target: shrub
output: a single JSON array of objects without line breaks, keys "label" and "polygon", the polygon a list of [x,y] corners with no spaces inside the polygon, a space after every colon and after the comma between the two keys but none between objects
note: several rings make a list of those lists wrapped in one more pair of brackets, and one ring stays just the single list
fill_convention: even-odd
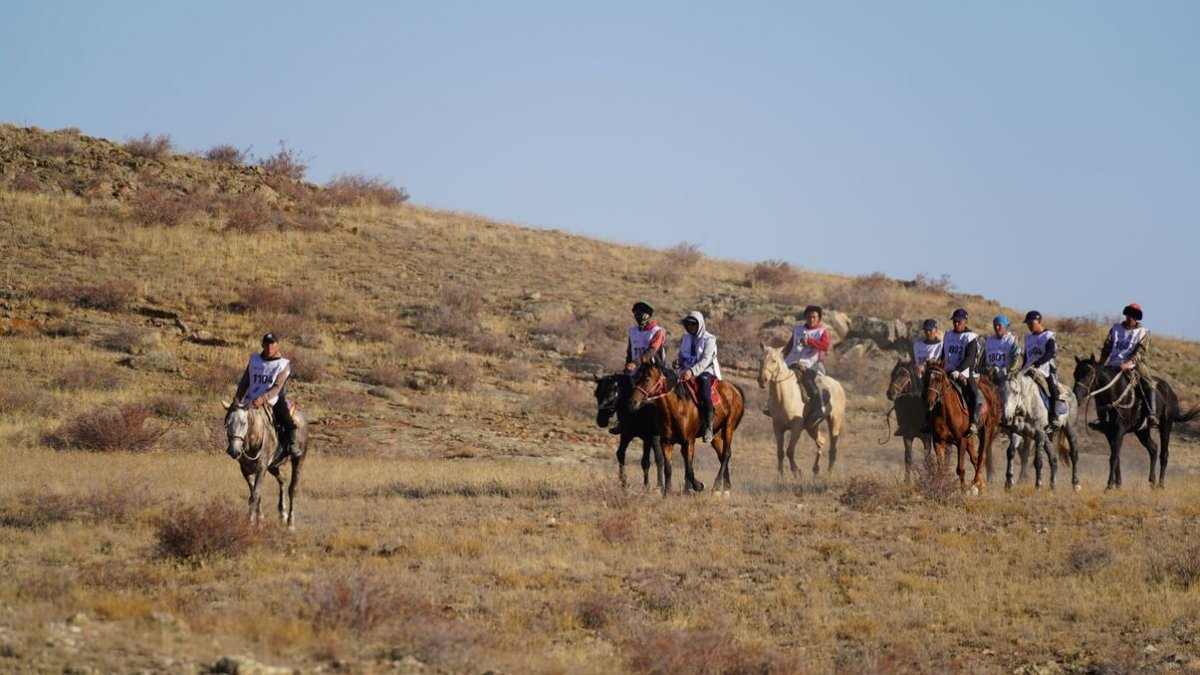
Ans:
[{"label": "shrub", "polygon": [[474,388],[479,378],[479,371],[475,363],[466,359],[456,358],[448,358],[435,363],[430,370],[439,376],[439,384],[448,388],[461,391],[468,391]]},{"label": "shrub", "polygon": [[383,206],[397,206],[408,200],[409,196],[405,189],[395,187],[390,180],[374,177],[339,174],[325,184],[325,188],[330,199],[335,205],[350,206],[361,204],[377,204]]},{"label": "shrub", "polygon": [[161,159],[171,152],[173,147],[170,137],[166,135],[154,137],[147,133],[140,138],[132,138],[127,140],[124,145],[125,150],[136,157],[141,157],[155,159]]},{"label": "shrub", "polygon": [[753,287],[763,286],[770,287],[775,287],[794,280],[796,273],[790,264],[785,261],[769,259],[755,264],[750,273],[750,280]]},{"label": "shrub", "polygon": [[289,179],[293,181],[302,181],[307,171],[309,159],[302,157],[299,152],[288,147],[285,140],[280,140],[279,145],[279,151],[275,154],[259,160],[259,165],[271,174]]},{"label": "shrub", "polygon": [[1067,560],[1068,567],[1075,573],[1088,575],[1095,572],[1111,563],[1113,557],[1111,551],[1104,546],[1088,543],[1076,543],[1070,547]]},{"label": "shrub", "polygon": [[69,447],[97,451],[127,450],[132,451],[143,451],[153,447],[166,430],[147,423],[151,414],[147,408],[138,404],[129,404],[114,408],[100,408],[74,418],[63,425],[51,438],[52,443],[61,447]]},{"label": "shrub", "polygon": [[550,384],[541,394],[526,401],[526,409],[530,412],[540,412],[567,418],[594,418],[596,413],[596,404],[595,399],[590,388],[580,383],[573,381],[557,381]]},{"label": "shrub", "polygon": [[139,354],[160,345],[161,341],[157,331],[130,325],[122,325],[112,333],[101,339],[100,345],[109,350],[131,354]]},{"label": "shrub", "polygon": [[121,385],[121,377],[119,371],[107,365],[99,365],[83,361],[70,364],[63,369],[54,380],[54,384],[61,388],[69,390],[83,390],[87,389],[100,390],[115,390]]},{"label": "shrub", "polygon": [[190,220],[204,210],[202,201],[193,200],[186,195],[181,195],[165,189],[154,187],[143,187],[135,192],[129,200],[133,218],[136,222],[146,225],[160,224],[170,226],[177,226]]},{"label": "shrub", "polygon": [[206,505],[183,505],[172,508],[168,513],[158,520],[156,534],[156,553],[163,558],[186,560],[196,560],[220,557],[235,557],[247,551],[253,543],[255,534],[245,511],[214,499]]},{"label": "shrub", "polygon": [[363,377],[363,381],[367,384],[397,388],[405,384],[407,380],[407,373],[399,367],[388,365],[379,365],[368,371]]},{"label": "shrub", "polygon": [[78,153],[79,149],[73,139],[54,136],[44,136],[30,139],[22,144],[22,150],[31,155],[44,158],[53,157],[69,157]]},{"label": "shrub", "polygon": [[936,278],[931,277],[923,273],[918,273],[912,282],[912,286],[921,291],[929,291],[947,294],[951,292],[954,288],[953,282],[948,274],[943,274]]},{"label": "shrub", "polygon": [[412,608],[421,606],[420,602],[400,593],[394,583],[380,578],[370,572],[363,570],[348,574],[337,574],[317,584],[312,591],[318,608],[313,621],[317,629],[349,629],[355,632],[369,631],[390,620],[412,613]]},{"label": "shrub", "polygon": [[282,220],[281,215],[271,207],[265,199],[256,193],[243,193],[227,201],[225,207],[226,229],[244,233],[254,233],[262,230],[278,228]]},{"label": "shrub", "polygon": [[289,381],[294,378],[301,382],[307,382],[311,383],[318,382],[324,379],[328,372],[329,360],[326,356],[315,350],[295,348],[290,355],[291,367],[291,374]]},{"label": "shrub", "polygon": [[199,368],[193,373],[191,380],[194,386],[204,393],[232,396],[243,370],[227,363],[213,362]]},{"label": "shrub", "polygon": [[125,311],[136,297],[137,289],[132,282],[120,280],[107,280],[97,284],[67,284],[40,289],[38,294],[47,299],[72,303],[80,307],[97,309],[113,312]]},{"label": "shrub", "polygon": [[947,504],[959,490],[959,483],[957,478],[951,470],[951,459],[948,451],[945,463],[940,465],[935,453],[931,450],[925,454],[921,465],[915,468],[912,474],[913,486],[920,495],[939,504]]},{"label": "shrub", "polygon": [[19,171],[9,178],[8,182],[12,189],[23,192],[35,193],[40,192],[42,188],[40,180],[36,174],[24,171]]},{"label": "shrub", "polygon": [[1146,560],[1149,580],[1155,583],[1169,582],[1184,590],[1188,590],[1200,582],[1200,545],[1189,543],[1184,538],[1150,549]]},{"label": "shrub", "polygon": [[697,265],[705,257],[697,244],[691,243],[684,241],[666,250],[666,259],[672,264],[685,270],[689,270]]},{"label": "shrub", "polygon": [[236,306],[244,311],[259,313],[285,313],[299,315],[313,315],[323,299],[318,291],[305,287],[277,287],[251,286],[239,291],[240,302]]},{"label": "shrub", "polygon": [[715,318],[709,322],[709,330],[718,336],[720,353],[719,358],[723,365],[728,364],[732,367],[748,368],[757,364],[761,350],[759,344],[763,337],[760,328],[763,322],[758,319],[742,315],[728,314],[719,318]]},{"label": "shrub", "polygon": [[852,477],[842,494],[838,496],[838,501],[849,508],[861,511],[873,511],[893,505],[896,501],[896,497],[889,488],[878,480],[862,477]]},{"label": "shrub", "polygon": [[27,383],[11,382],[0,388],[0,414],[12,414],[22,412],[42,415],[53,411],[57,406],[53,397],[41,387]]},{"label": "shrub", "polygon": [[576,616],[583,627],[590,630],[599,630],[617,622],[626,607],[623,600],[613,593],[599,592],[592,592],[578,601],[576,605]]},{"label": "shrub", "polygon": [[764,648],[741,643],[732,638],[728,628],[691,629],[687,628],[663,628],[635,634],[628,647],[631,657],[629,663],[633,671],[658,675],[682,672],[736,674],[765,673],[776,670],[777,656]]},{"label": "shrub", "polygon": [[239,165],[245,162],[248,155],[248,150],[243,150],[231,144],[219,144],[211,147],[204,156],[207,160],[224,164],[233,165]]}]

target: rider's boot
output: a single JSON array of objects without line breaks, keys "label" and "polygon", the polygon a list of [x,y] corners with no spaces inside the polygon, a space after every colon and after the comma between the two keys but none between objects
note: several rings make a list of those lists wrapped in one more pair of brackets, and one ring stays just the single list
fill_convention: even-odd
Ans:
[{"label": "rider's boot", "polygon": [[1148,422],[1149,428],[1158,428],[1159,422],[1157,411],[1157,397],[1155,387],[1151,384],[1147,383],[1143,388],[1145,397],[1148,417]]},{"label": "rider's boot", "polygon": [[803,378],[802,382],[810,403],[807,407],[808,411],[803,422],[805,428],[817,423],[827,415],[823,401],[814,378]]},{"label": "rider's boot", "polygon": [[976,397],[976,399],[969,412],[969,418],[968,435],[978,435],[978,420],[982,410],[982,393],[980,392]]},{"label": "rider's boot", "polygon": [[620,421],[618,420],[612,427],[608,429],[608,433],[615,435],[621,434]]},{"label": "rider's boot", "polygon": [[294,454],[295,439],[296,429],[283,429],[278,433],[279,442],[275,453],[269,465],[273,466]]},{"label": "rider's boot", "polygon": [[701,422],[703,426],[703,440],[706,444],[712,441],[714,434],[712,424],[713,412],[711,409],[707,409],[701,412]]}]

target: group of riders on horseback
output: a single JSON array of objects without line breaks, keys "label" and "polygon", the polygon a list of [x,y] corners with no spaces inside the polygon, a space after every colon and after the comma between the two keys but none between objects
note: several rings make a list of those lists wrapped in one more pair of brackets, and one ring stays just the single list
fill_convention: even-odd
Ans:
[{"label": "group of riders on horseback", "polygon": [[[1057,346],[1055,332],[1044,327],[1042,314],[1034,309],[1026,313],[1023,321],[1029,330],[1024,339],[1024,349],[1019,349],[1016,337],[1010,332],[1008,318],[1000,314],[992,320],[993,334],[986,337],[981,348],[979,336],[968,327],[968,312],[960,307],[951,314],[952,330],[943,337],[939,337],[939,325],[936,319],[926,319],[922,324],[923,338],[913,344],[913,359],[920,377],[927,362],[941,360],[943,369],[954,378],[966,394],[970,418],[969,433],[975,434],[983,403],[976,380],[979,375],[986,374],[1001,392],[1009,378],[1025,375],[1032,377],[1047,395],[1050,431],[1061,425],[1061,414],[1056,403],[1061,396],[1055,361]],[[1156,390],[1148,365],[1149,333],[1141,323],[1143,311],[1137,303],[1124,306],[1122,321],[1112,326],[1102,347],[1100,361],[1106,368],[1116,372],[1135,369],[1148,426],[1156,427],[1158,423]]]}]

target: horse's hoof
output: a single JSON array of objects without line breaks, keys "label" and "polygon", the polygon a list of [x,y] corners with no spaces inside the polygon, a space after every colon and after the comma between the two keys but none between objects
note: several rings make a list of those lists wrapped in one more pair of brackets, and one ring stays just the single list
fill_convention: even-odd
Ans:
[{"label": "horse's hoof", "polygon": [[1036,481],[1035,484],[1035,489],[1037,490],[1041,490],[1044,484],[1040,481]]},{"label": "horse's hoof", "polygon": [[1011,491],[1013,487],[1013,484],[1011,480],[1007,480],[1009,481],[1006,481],[1005,486],[1006,491]]},{"label": "horse's hoof", "polygon": [[728,489],[723,491],[722,495],[724,499],[730,499],[731,495],[730,496],[730,492]]},{"label": "horse's hoof", "polygon": [[1077,483],[1076,482],[1073,486],[1074,491],[1079,492],[1082,490],[1081,485]]},{"label": "horse's hoof", "polygon": [[972,485],[969,490],[969,494],[972,496],[978,496],[980,493],[978,486]]}]

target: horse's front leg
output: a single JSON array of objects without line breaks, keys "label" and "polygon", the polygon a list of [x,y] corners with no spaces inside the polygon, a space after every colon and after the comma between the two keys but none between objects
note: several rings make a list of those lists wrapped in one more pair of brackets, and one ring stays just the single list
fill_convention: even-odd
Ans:
[{"label": "horse's front leg", "polygon": [[649,437],[642,437],[643,451],[641,462],[641,466],[643,470],[643,488],[648,490],[649,482],[649,472],[651,460],[651,455],[653,451],[652,445]]},{"label": "horse's front leg", "polygon": [[1005,490],[1010,490],[1013,486],[1013,481],[1014,473],[1013,468],[1017,450],[1015,442],[1016,433],[1009,434],[1009,443],[1006,454],[1007,461],[1006,472]]},{"label": "horse's front leg", "polygon": [[1030,446],[1032,442],[1028,437],[1024,436],[1017,437],[1014,433],[1012,441],[1018,444],[1018,452],[1020,459],[1020,470],[1017,479],[1017,483],[1023,483],[1028,480],[1028,468],[1030,461]]},{"label": "horse's front leg", "polygon": [[1120,469],[1120,453],[1123,436],[1120,432],[1119,427],[1110,427],[1106,434],[1110,447],[1110,456],[1109,460],[1110,470],[1106,489],[1119,488],[1121,484]]},{"label": "horse's front leg", "polygon": [[1159,426],[1160,446],[1159,452],[1160,460],[1160,471],[1158,487],[1164,487],[1165,474],[1167,466],[1169,453],[1169,443],[1171,428],[1173,421],[1168,421],[1164,420]]},{"label": "horse's front leg", "polygon": [[1042,471],[1043,467],[1043,460],[1042,455],[1046,454],[1049,459],[1047,442],[1045,433],[1041,429],[1037,428],[1035,423],[1032,428],[1032,439],[1031,443],[1034,447],[1033,456],[1033,463],[1035,471],[1035,489],[1041,489],[1043,485]]},{"label": "horse's front leg", "polygon": [[616,458],[619,468],[619,483],[622,489],[627,487],[627,480],[625,464],[626,454],[627,448],[632,437],[623,431],[620,436],[619,444],[616,453]]},{"label": "horse's front leg", "polygon": [[696,479],[694,469],[695,438],[688,438],[682,446],[682,453],[684,457],[685,465],[685,485],[694,492],[701,492],[704,490],[704,484]]},{"label": "horse's front leg", "polygon": [[1159,455],[1158,447],[1152,438],[1149,429],[1143,429],[1135,433],[1138,439],[1146,449],[1149,455],[1150,460],[1149,481],[1151,487],[1156,487],[1156,472]]},{"label": "horse's front leg", "polygon": [[656,435],[653,441],[655,448],[656,461],[658,462],[658,476],[660,484],[659,486],[662,491],[664,497],[669,494],[671,490],[672,470],[672,456],[674,448],[673,442],[668,442],[664,448],[661,435]]},{"label": "horse's front leg", "polygon": [[[785,453],[784,438],[786,429],[777,427],[774,430],[775,439],[777,450],[777,475],[778,481],[782,483],[784,479],[784,463]],[[794,460],[793,458],[793,473],[795,473]]]},{"label": "horse's front leg", "polygon": [[296,502],[296,498],[302,465],[304,460],[304,454],[297,457],[292,457],[291,462],[291,473],[288,490],[288,509],[286,519],[287,529],[294,530],[294,525]]},{"label": "horse's front leg", "polygon": [[904,482],[908,483],[911,479],[912,455],[913,442],[914,438],[910,436],[905,436],[902,438],[904,447]]},{"label": "horse's front leg", "polygon": [[[250,517],[251,521],[261,520],[262,516],[261,499],[261,491],[265,470],[261,462],[255,465],[254,475],[249,502]],[[265,449],[259,451],[265,453]]]},{"label": "horse's front leg", "polygon": [[1072,468],[1072,482],[1073,488],[1078,492],[1081,488],[1079,473],[1079,458],[1077,438],[1073,426],[1069,424],[1065,424],[1063,429],[1059,433],[1065,435],[1068,445]]}]

